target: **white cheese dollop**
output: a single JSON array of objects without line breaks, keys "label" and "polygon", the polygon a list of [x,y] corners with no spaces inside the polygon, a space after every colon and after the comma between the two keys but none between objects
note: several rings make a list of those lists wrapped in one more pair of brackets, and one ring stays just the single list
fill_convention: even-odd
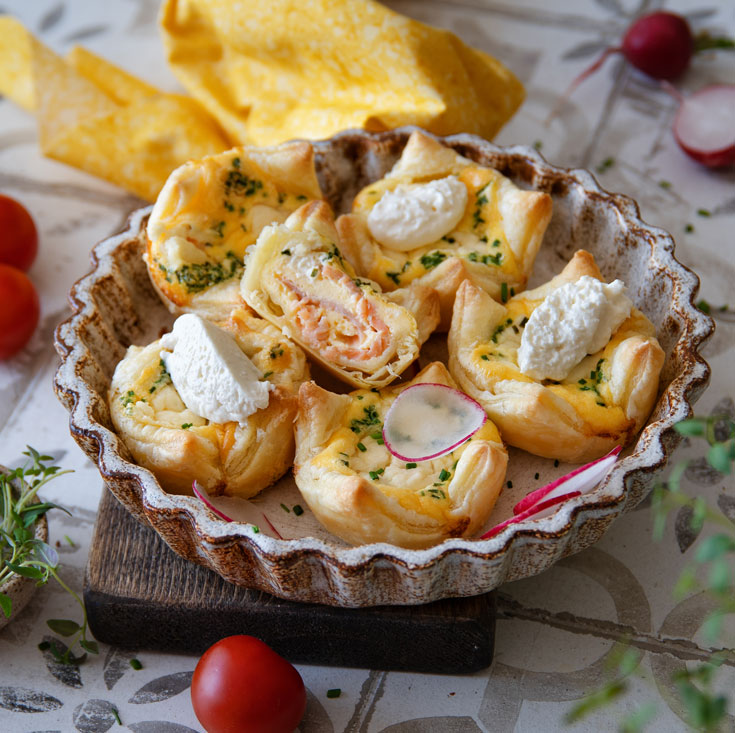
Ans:
[{"label": "white cheese dollop", "polygon": [[398,251],[408,251],[437,241],[454,229],[464,214],[468,198],[467,188],[455,175],[428,182],[429,183],[399,185],[395,190],[385,193],[369,213],[367,223],[372,236],[383,245]]},{"label": "white cheese dollop", "polygon": [[608,284],[589,276],[584,276],[575,282],[566,284],[551,292],[533,312],[525,327],[518,352],[518,362],[521,372],[537,379],[563,380],[574,367],[588,354],[593,354],[605,347],[612,335],[630,314],[632,303],[625,293],[625,285],[620,279]]},{"label": "white cheese dollop", "polygon": [[162,351],[161,357],[171,377],[173,384],[187,408],[196,414],[215,423],[234,421],[243,426],[251,414],[268,406],[270,383],[260,381],[261,373],[239,347],[232,336],[212,323],[192,314],[184,314],[175,321],[172,332],[163,336],[161,340],[161,347],[172,351]]}]

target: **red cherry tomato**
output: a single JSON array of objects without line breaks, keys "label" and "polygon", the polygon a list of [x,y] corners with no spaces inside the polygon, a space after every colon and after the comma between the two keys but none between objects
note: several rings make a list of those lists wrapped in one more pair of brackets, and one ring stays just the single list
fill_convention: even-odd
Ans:
[{"label": "red cherry tomato", "polygon": [[36,257],[38,246],[38,236],[34,222],[29,213],[18,201],[0,194],[0,262],[24,271],[30,268]]},{"label": "red cherry tomato", "polygon": [[195,669],[191,686],[191,698],[195,714],[208,733],[292,733],[302,719],[306,704],[306,694],[301,676],[290,663],[257,638],[245,635],[225,637],[208,649],[200,659]]},{"label": "red cherry tomato", "polygon": [[4,264],[0,264],[0,360],[9,358],[22,349],[30,339],[38,323],[40,310],[38,296],[32,283],[25,273],[15,268]]}]

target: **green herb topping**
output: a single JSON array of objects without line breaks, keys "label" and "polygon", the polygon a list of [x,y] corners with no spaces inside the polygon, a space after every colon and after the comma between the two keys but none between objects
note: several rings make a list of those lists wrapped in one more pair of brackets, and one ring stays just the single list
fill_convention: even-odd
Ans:
[{"label": "green herb topping", "polygon": [[443,252],[435,251],[432,253],[428,253],[421,256],[420,261],[423,267],[427,270],[433,269],[446,259],[447,255]]},{"label": "green herb topping", "polygon": [[362,419],[354,419],[351,421],[350,428],[353,432],[359,434],[366,428],[373,425],[379,425],[381,421],[375,405],[369,405],[363,408],[364,416]]}]

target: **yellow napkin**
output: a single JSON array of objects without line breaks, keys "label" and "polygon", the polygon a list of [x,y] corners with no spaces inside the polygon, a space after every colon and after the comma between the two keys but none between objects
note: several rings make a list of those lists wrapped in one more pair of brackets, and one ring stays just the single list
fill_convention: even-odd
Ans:
[{"label": "yellow napkin", "polygon": [[524,94],[521,83],[495,59],[464,44],[453,34],[404,17],[371,0],[230,0],[165,0],[159,20],[171,68],[190,93],[204,105],[237,143],[273,144],[292,138],[324,138],[348,127],[382,130],[413,123],[441,135],[468,131],[491,139],[522,102]]},{"label": "yellow napkin", "polygon": [[154,200],[172,170],[184,162],[227,149],[234,144],[272,145],[293,138],[325,138],[344,128],[388,129],[410,123],[440,134],[473,132],[491,139],[519,106],[524,96],[522,84],[495,59],[462,43],[455,35],[406,18],[370,0],[241,0],[165,0],[159,20],[171,67],[194,98],[164,93],[86,50],[76,47],[62,60],[11,17],[0,15],[0,92],[37,115],[42,153],[120,185],[148,201]]},{"label": "yellow napkin", "polygon": [[38,41],[15,18],[0,16],[0,92],[38,116],[40,148],[44,154],[117,184],[147,200],[153,201],[173,169],[190,159],[218,152],[230,147],[231,143],[219,126],[194,100],[181,95],[165,94],[84,49],[74,48],[65,61]]}]

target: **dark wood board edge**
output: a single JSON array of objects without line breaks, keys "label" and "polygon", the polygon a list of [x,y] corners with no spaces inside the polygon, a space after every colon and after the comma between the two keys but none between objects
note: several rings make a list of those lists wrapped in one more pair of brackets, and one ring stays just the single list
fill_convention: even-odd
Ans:
[{"label": "dark wood board edge", "polygon": [[84,597],[90,628],[97,640],[126,649],[201,654],[218,639],[234,634],[250,634],[263,640],[293,663],[388,670],[454,674],[474,672],[487,667],[492,662],[495,630],[495,594],[444,600],[419,606],[392,606],[358,609],[346,609],[287,601],[258,591],[232,585],[213,571],[182,559],[150,528],[137,521],[106,489],[100,503],[85,574]]}]

